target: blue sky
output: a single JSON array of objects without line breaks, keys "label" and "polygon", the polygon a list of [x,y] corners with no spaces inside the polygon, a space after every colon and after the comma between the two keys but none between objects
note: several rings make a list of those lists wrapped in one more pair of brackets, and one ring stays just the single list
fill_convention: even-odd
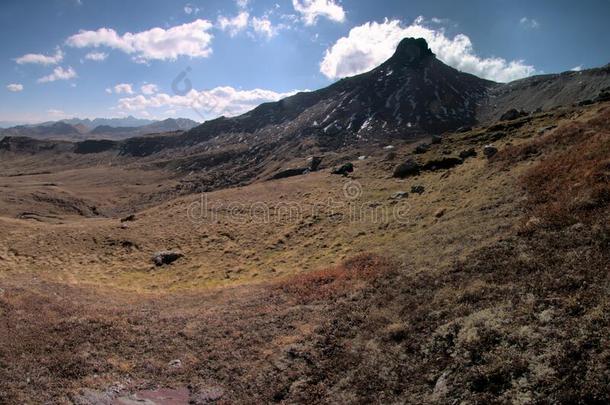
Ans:
[{"label": "blue sky", "polygon": [[441,60],[459,69],[498,81],[507,81],[534,74],[600,66],[610,62],[610,0],[534,1],[376,0],[200,0],[180,1],[142,0],[49,0],[45,1],[3,0],[0,4],[0,76],[2,80],[0,91],[0,121],[32,122],[71,117],[110,117],[130,115],[151,118],[186,117],[201,121],[221,115],[237,115],[262,102],[278,99],[299,90],[321,88],[342,77],[364,72],[385,60],[403,36],[424,36]]}]

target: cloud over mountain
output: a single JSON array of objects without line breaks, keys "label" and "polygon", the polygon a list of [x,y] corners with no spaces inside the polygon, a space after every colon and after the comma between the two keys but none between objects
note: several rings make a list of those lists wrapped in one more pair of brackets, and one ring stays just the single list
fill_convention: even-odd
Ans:
[{"label": "cloud over mountain", "polygon": [[525,64],[522,60],[510,61],[495,57],[482,57],[476,54],[472,43],[469,37],[463,34],[458,34],[452,38],[447,35],[443,28],[433,28],[427,24],[423,17],[419,17],[410,25],[405,27],[399,20],[385,20],[381,23],[375,22],[368,22],[351,29],[348,35],[339,39],[327,50],[323,59],[320,64],[320,71],[326,76],[332,79],[355,75],[370,70],[391,56],[400,40],[406,37],[424,38],[440,60],[459,70],[474,74],[480,77],[501,82],[505,82],[529,76],[536,72],[535,67]]}]

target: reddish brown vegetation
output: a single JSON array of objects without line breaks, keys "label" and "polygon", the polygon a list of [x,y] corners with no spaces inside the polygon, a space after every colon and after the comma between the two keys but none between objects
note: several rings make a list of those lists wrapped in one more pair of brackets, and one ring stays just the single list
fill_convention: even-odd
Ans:
[{"label": "reddish brown vegetation", "polygon": [[499,153],[496,160],[508,165],[544,152],[545,157],[525,174],[522,181],[529,197],[528,202],[532,215],[544,220],[548,224],[562,226],[578,222],[591,223],[604,216],[606,207],[610,201],[610,108],[601,108],[595,117],[584,122],[572,122],[533,140],[517,146],[509,146]]},{"label": "reddish brown vegetation", "polygon": [[350,292],[360,284],[369,282],[379,277],[387,276],[396,266],[386,258],[374,254],[364,253],[349,259],[337,266],[297,275],[284,280],[277,285],[280,289],[302,301],[306,302],[330,299]]}]

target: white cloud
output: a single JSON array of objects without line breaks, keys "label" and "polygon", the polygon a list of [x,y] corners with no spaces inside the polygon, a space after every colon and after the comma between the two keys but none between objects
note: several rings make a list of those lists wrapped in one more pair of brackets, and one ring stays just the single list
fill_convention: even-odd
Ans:
[{"label": "white cloud", "polygon": [[56,67],[53,71],[53,73],[49,75],[42,77],[38,79],[38,83],[42,83],[53,82],[59,80],[68,80],[77,77],[76,73],[72,67],[65,69],[62,67]]},{"label": "white cloud", "polygon": [[228,116],[234,116],[244,113],[265,102],[276,101],[282,98],[295,94],[296,91],[284,93],[280,93],[264,89],[242,90],[227,86],[202,91],[190,90],[186,95],[170,95],[163,93],[158,93],[150,96],[140,95],[120,99],[118,107],[125,111],[141,111],[151,108],[176,109],[191,109],[203,118],[206,119],[223,115]]},{"label": "white cloud", "polygon": [[145,84],[141,86],[141,92],[146,95],[151,95],[159,91],[158,85],[150,83],[149,84]]},{"label": "white cloud", "polygon": [[57,49],[55,54],[51,56],[40,54],[27,54],[17,58],[15,60],[17,64],[33,64],[52,65],[57,64],[62,61],[64,56],[63,52],[59,49]]},{"label": "white cloud", "polygon": [[181,56],[188,56],[192,58],[208,57],[212,53],[211,44],[213,36],[209,31],[214,26],[207,20],[198,19],[192,22],[165,29],[156,27],[149,30],[136,33],[128,32],[120,36],[115,30],[108,28],[101,28],[96,31],[82,31],[68,38],[66,42],[68,46],[80,48],[93,47],[106,47],[119,50],[134,56],[134,61],[143,62],[150,60],[174,60]]},{"label": "white cloud", "polygon": [[48,111],[47,109],[47,113],[51,118],[58,119],[67,118],[68,116],[63,110],[55,109],[49,109]]},{"label": "white cloud", "polygon": [[190,4],[186,4],[183,9],[185,13],[189,15],[191,14],[195,14],[199,13],[200,9]]},{"label": "white cloud", "polygon": [[527,17],[522,17],[520,20],[520,24],[525,27],[531,29],[536,29],[540,27],[540,26],[539,22],[535,19],[531,19]]},{"label": "white cloud", "polygon": [[93,61],[104,61],[108,56],[108,54],[103,52],[90,52],[85,55],[85,59]]},{"label": "white cloud", "polygon": [[236,3],[239,9],[244,9],[248,6],[249,0],[236,0]]},{"label": "white cloud", "polygon": [[406,37],[424,38],[440,60],[449,65],[459,70],[474,74],[480,77],[501,82],[505,82],[529,76],[536,72],[533,66],[527,65],[522,60],[510,61],[496,57],[484,58],[475,54],[472,43],[469,37],[463,34],[459,34],[451,38],[447,36],[442,28],[437,29],[426,26],[423,17],[418,17],[411,25],[404,27],[399,20],[386,20],[381,23],[369,22],[351,29],[347,37],[342,37],[327,50],[323,59],[320,64],[320,71],[329,78],[337,78],[349,76],[365,72],[379,65],[393,54],[400,40]]},{"label": "white cloud", "polygon": [[581,65],[577,65],[579,66],[576,66],[570,69],[570,71],[579,72],[583,70],[583,66]]},{"label": "white cloud", "polygon": [[277,27],[275,27],[267,17],[260,17],[262,18],[253,17],[251,21],[251,26],[255,33],[268,38],[271,38],[277,34]]},{"label": "white cloud", "polygon": [[319,17],[325,17],[332,21],[339,22],[345,21],[345,12],[341,5],[337,4],[334,0],[291,0],[295,11],[299,13],[305,25],[315,25]]},{"label": "white cloud", "polygon": [[231,37],[235,36],[240,32],[247,28],[249,20],[249,13],[245,11],[241,11],[237,16],[231,18],[223,16],[219,16],[218,21],[218,27],[223,31],[228,32]]},{"label": "white cloud", "polygon": [[7,90],[13,92],[19,92],[23,91],[24,86],[21,84],[15,83],[13,83],[6,86]]},{"label": "white cloud", "polygon": [[116,94],[134,94],[133,87],[132,89],[132,84],[128,83],[119,83],[112,88],[108,88],[107,87],[106,92],[110,94],[114,92]]}]

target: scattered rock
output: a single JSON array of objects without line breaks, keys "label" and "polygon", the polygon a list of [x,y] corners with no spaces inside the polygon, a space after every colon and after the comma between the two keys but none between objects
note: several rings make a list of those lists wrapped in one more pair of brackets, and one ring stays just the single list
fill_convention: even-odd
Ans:
[{"label": "scattered rock", "polygon": [[418,175],[421,169],[420,165],[412,159],[408,159],[403,163],[395,167],[393,174],[393,177],[398,178],[404,178],[410,176]]},{"label": "scattered rock", "polygon": [[368,157],[365,155],[361,155],[363,156],[359,156],[358,159],[360,161],[362,161],[366,159]]},{"label": "scattered rock", "polygon": [[182,253],[174,251],[162,251],[154,253],[152,259],[156,266],[161,266],[165,264],[170,264],[184,256]]},{"label": "scattered rock", "polygon": [[293,168],[291,169],[286,169],[279,172],[275,174],[271,177],[271,180],[276,180],[291,177],[305,174],[309,172],[309,168]]},{"label": "scattered rock", "polygon": [[408,197],[408,193],[404,191],[399,191],[392,194],[391,199],[401,199],[406,198]]},{"label": "scattered rock", "polygon": [[421,195],[425,191],[425,187],[421,185],[415,185],[411,187],[411,192],[416,194],[420,194]]},{"label": "scattered rock", "polygon": [[448,169],[463,163],[462,159],[454,157],[441,157],[443,158],[434,159],[430,160],[423,165],[423,170],[427,170],[432,171]]},{"label": "scattered rock", "polygon": [[528,113],[522,110],[518,110],[513,108],[507,111],[500,117],[500,121],[509,121],[513,120],[529,115]]},{"label": "scattered rock", "polygon": [[314,156],[312,157],[311,158],[309,168],[310,171],[313,172],[317,171],[322,161],[322,157]]},{"label": "scattered rock", "polygon": [[392,151],[388,153],[387,153],[385,157],[384,158],[385,161],[390,161],[395,159],[397,155],[396,154],[396,153]]},{"label": "scattered rock", "polygon": [[414,153],[417,154],[422,154],[427,152],[428,150],[429,152],[430,147],[429,145],[424,143],[419,145],[414,149]]},{"label": "scattered rock", "polygon": [[389,325],[385,328],[385,332],[387,339],[393,341],[397,343],[404,341],[408,338],[408,331],[404,324],[400,323],[394,323]]},{"label": "scattered rock", "polygon": [[337,167],[333,168],[332,172],[330,173],[334,174],[346,176],[354,171],[353,164],[349,162]]},{"label": "scattered rock", "polygon": [[438,144],[442,143],[442,137],[438,135],[433,135],[431,138],[431,144]]},{"label": "scattered rock", "polygon": [[121,222],[125,222],[134,221],[136,218],[135,214],[131,214],[127,216],[120,219]]},{"label": "scattered rock", "polygon": [[460,133],[468,132],[472,130],[472,127],[470,126],[463,126],[461,127],[457,128],[455,132]]},{"label": "scattered rock", "polygon": [[491,145],[485,145],[483,151],[484,154],[488,159],[494,156],[498,151],[499,150],[495,147]]},{"label": "scattered rock", "polygon": [[459,157],[464,160],[471,157],[476,157],[477,155],[477,154],[474,148],[469,148],[471,149],[464,150],[459,153]]},{"label": "scattered rock", "polygon": [[439,218],[445,215],[446,210],[445,208],[441,208],[436,211],[434,215],[437,218]]},{"label": "scattered rock", "polygon": [[182,363],[181,360],[177,359],[173,359],[175,360],[171,360],[168,364],[169,367],[174,368],[180,368],[182,367]]},{"label": "scattered rock", "polygon": [[383,148],[385,150],[390,150],[394,149],[394,146],[392,145],[388,145]]}]

